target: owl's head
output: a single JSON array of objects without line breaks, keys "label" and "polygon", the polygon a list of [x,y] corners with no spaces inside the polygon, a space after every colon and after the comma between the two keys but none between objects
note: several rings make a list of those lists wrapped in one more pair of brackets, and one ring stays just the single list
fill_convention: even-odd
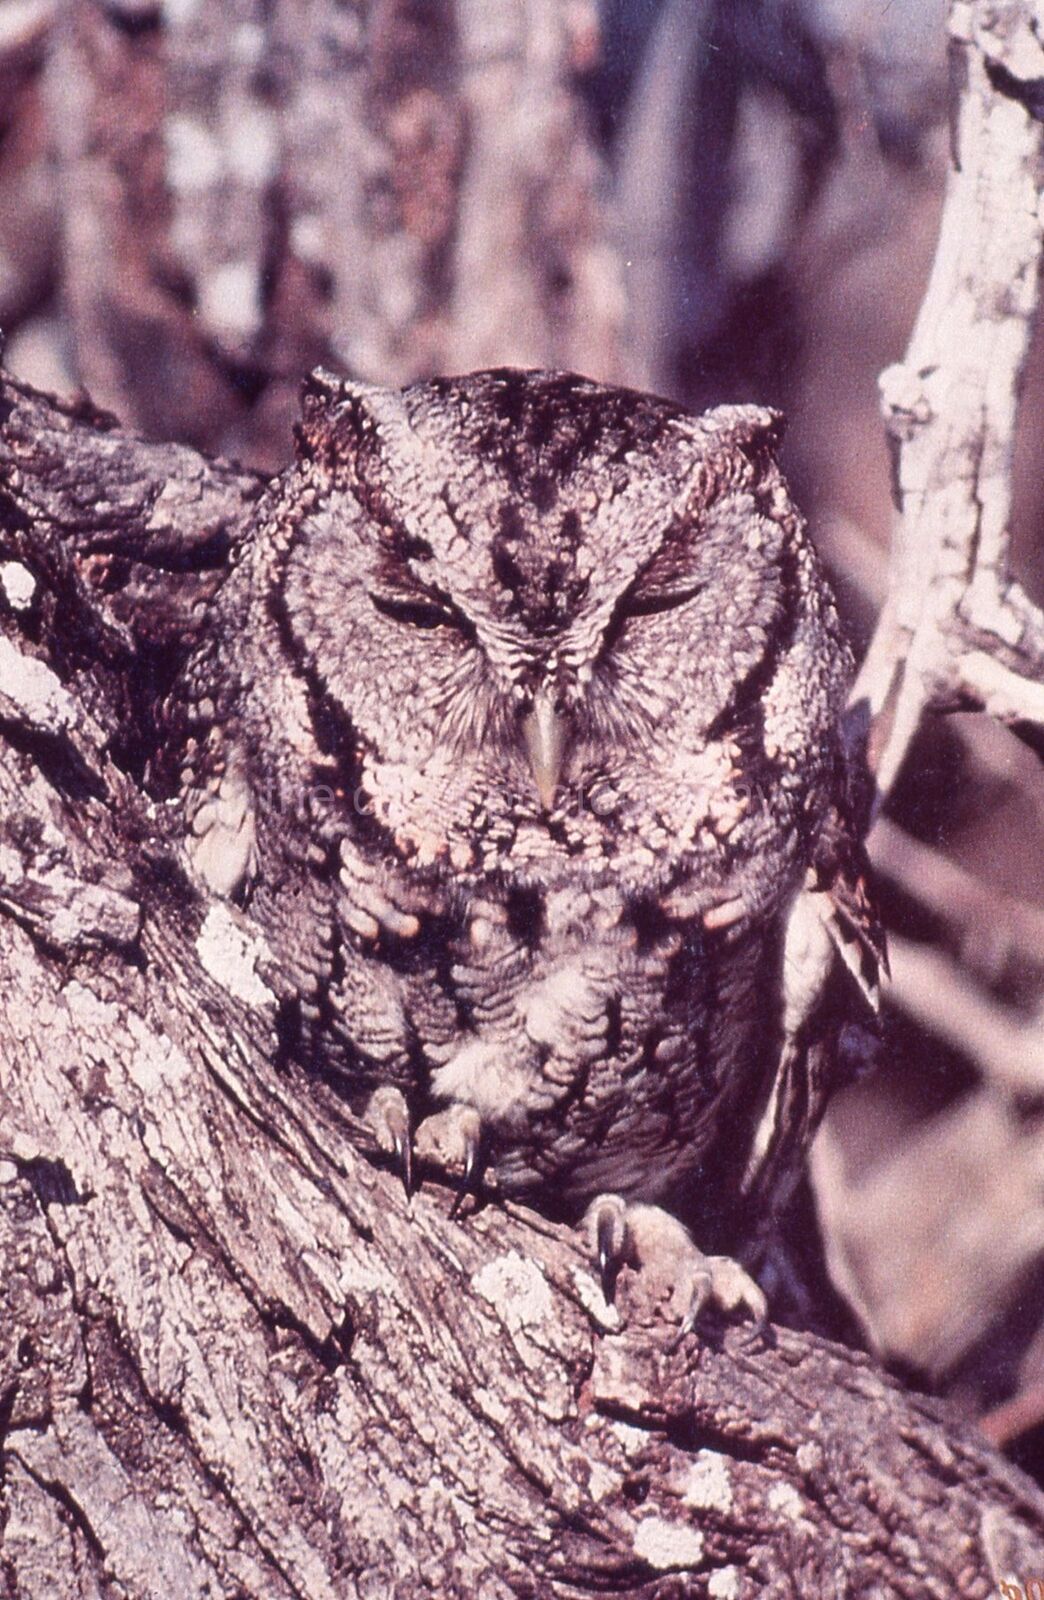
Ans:
[{"label": "owl's head", "polygon": [[670,876],[680,860],[753,842],[767,784],[780,790],[797,820],[826,751],[845,688],[847,661],[832,604],[775,461],[780,419],[765,409],[726,406],[694,418],[666,402],[563,374],[502,370],[415,384],[400,393],[316,378],[307,397],[299,451],[312,498],[283,568],[283,616],[316,694],[328,698],[352,751],[363,801],[404,858],[424,867],[446,859],[456,871],[546,870],[553,861],[648,874],[654,856]]}]

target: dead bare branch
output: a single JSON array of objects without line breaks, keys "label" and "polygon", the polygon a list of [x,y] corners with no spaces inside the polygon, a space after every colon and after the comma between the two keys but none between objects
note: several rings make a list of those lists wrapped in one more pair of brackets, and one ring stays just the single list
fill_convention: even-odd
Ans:
[{"label": "dead bare branch", "polygon": [[1039,719],[1040,693],[1033,683],[1044,671],[1044,620],[1009,571],[1011,472],[1017,394],[1037,302],[1041,247],[1042,130],[1033,85],[1044,76],[1044,48],[1038,7],[1029,0],[955,1],[949,14],[952,45],[965,85],[957,110],[953,161],[934,269],[905,359],[880,376],[885,418],[895,452],[897,490],[901,514],[896,528],[889,595],[854,692],[867,700],[877,723],[875,754],[879,790],[888,794],[925,711],[986,704],[1007,722]]}]

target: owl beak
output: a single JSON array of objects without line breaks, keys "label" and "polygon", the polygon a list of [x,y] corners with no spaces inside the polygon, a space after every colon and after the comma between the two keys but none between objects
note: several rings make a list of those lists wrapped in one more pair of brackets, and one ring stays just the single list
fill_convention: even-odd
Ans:
[{"label": "owl beak", "polygon": [[522,729],[538,795],[544,810],[550,810],[555,799],[565,751],[567,726],[565,718],[556,710],[551,700],[543,695],[537,695],[532,711],[522,720]]}]

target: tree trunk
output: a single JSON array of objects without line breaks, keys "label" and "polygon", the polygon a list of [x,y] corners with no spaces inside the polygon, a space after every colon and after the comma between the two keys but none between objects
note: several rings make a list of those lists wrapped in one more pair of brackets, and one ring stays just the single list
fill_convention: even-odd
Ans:
[{"label": "tree trunk", "polygon": [[384,384],[494,364],[559,366],[611,381],[618,377],[622,291],[602,203],[605,172],[585,126],[575,80],[597,48],[591,5],[543,0],[374,0],[367,13],[334,0],[210,0],[162,7],[153,0],[73,0],[49,65],[65,214],[64,291],[73,335],[75,369],[95,399],[156,438],[176,438],[273,467],[284,465],[299,377],[320,362]]},{"label": "tree trunk", "polygon": [[2,1567],[11,1596],[343,1596],[820,1595],[988,1596],[1008,1576],[1044,1573],[1044,1502],[1033,1486],[933,1403],[906,1393],[863,1356],[781,1328],[760,1348],[744,1329],[710,1327],[681,1345],[621,1278],[618,1307],[607,1307],[575,1236],[513,1206],[451,1221],[447,1193],[429,1180],[409,1203],[336,1097],[280,1058],[272,998],[257,970],[250,921],[225,904],[205,904],[183,875],[165,817],[139,780],[148,696],[185,643],[259,490],[259,479],[177,447],[143,444],[84,407],[62,409],[10,381],[0,386],[4,631],[0,646],[0,915],[3,1225],[8,1234],[0,1393],[5,1424]]}]

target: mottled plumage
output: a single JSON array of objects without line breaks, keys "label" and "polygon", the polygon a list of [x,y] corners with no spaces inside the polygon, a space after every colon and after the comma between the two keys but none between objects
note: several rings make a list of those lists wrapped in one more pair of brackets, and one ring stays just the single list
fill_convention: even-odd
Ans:
[{"label": "mottled plumage", "polygon": [[667,1205],[717,1237],[748,1195],[766,1204],[800,1156],[822,1104],[840,1017],[830,975],[835,905],[851,924],[860,851],[839,724],[851,666],[833,601],[775,460],[779,418],[757,407],[723,407],[696,418],[662,401],[559,374],[495,371],[386,391],[315,376],[308,391],[296,465],[275,481],[170,707],[184,745],[184,801],[191,859],[213,889],[242,897],[276,954],[283,997],[299,1021],[299,1050],[376,1104],[384,1141],[451,1156],[482,1135],[483,1159],[500,1189],[576,1215],[600,1193]]}]

